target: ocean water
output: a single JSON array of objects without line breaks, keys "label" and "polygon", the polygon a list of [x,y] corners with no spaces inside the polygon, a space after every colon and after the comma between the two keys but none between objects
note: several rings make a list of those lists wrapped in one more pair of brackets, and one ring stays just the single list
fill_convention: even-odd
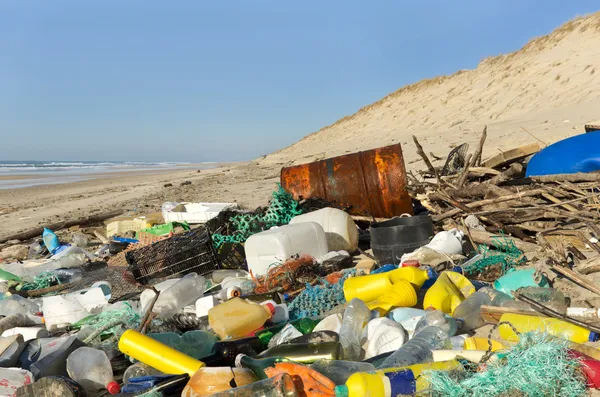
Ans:
[{"label": "ocean water", "polygon": [[160,170],[194,168],[206,169],[217,166],[213,163],[206,163],[196,164],[177,162],[135,162],[103,161],[6,161],[0,160],[0,189],[9,189],[27,187],[46,184],[58,184],[79,181],[96,178],[105,173]]}]

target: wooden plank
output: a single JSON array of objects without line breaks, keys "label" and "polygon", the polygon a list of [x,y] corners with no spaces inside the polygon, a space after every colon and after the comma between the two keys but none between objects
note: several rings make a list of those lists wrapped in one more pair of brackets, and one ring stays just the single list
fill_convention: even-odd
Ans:
[{"label": "wooden plank", "polygon": [[600,130],[600,121],[591,121],[593,122],[589,122],[584,125],[585,131],[586,133]]},{"label": "wooden plank", "polygon": [[537,152],[541,150],[539,143],[533,143],[521,147],[512,149],[499,154],[490,158],[483,163],[483,167],[493,168],[500,167],[514,161],[524,158]]},{"label": "wooden plank", "polygon": [[535,316],[546,317],[546,316],[532,309],[530,310],[522,310],[513,308],[505,307],[488,306],[484,305],[485,306],[481,306],[480,311],[482,317],[485,322],[489,324],[498,324],[502,315],[507,313],[514,314],[522,314],[526,315]]}]

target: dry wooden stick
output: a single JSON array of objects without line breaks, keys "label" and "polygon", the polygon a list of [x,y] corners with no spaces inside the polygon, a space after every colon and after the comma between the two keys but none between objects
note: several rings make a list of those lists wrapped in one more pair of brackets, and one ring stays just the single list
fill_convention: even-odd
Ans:
[{"label": "dry wooden stick", "polygon": [[558,204],[565,209],[571,212],[577,213],[580,211],[573,207],[572,205],[563,203],[561,200],[552,195],[548,193],[543,193],[541,196],[552,202],[556,204]]},{"label": "dry wooden stick", "polygon": [[159,297],[160,293],[159,289],[158,291],[154,286],[149,287],[152,289],[155,294],[154,298],[153,299],[150,303],[143,318],[140,323],[140,325],[137,331],[143,333],[146,327],[146,324],[150,319],[152,312],[153,308]]},{"label": "dry wooden stick", "polygon": [[479,145],[472,160],[471,166],[481,166],[481,160],[483,147],[487,136],[487,125],[485,125],[480,140]]},{"label": "dry wooden stick", "polygon": [[429,170],[435,177],[440,185],[443,185],[443,182],[440,177],[437,171],[425,153],[423,149],[415,135],[413,135],[413,140],[415,144],[417,151],[417,152],[426,164]]},{"label": "dry wooden stick", "polygon": [[464,184],[466,181],[469,174],[469,170],[471,166],[472,154],[469,154],[465,162],[465,165],[458,179],[456,184],[457,188],[461,188]]},{"label": "dry wooden stick", "polygon": [[559,266],[554,266],[550,269],[566,277],[572,281],[576,284],[596,294],[600,295],[600,287],[599,287],[589,280],[581,275],[565,267]]},{"label": "dry wooden stick", "polygon": [[[543,189],[532,189],[532,190],[520,192],[515,194],[500,197],[492,199],[482,200],[465,206],[472,209],[487,205],[499,203],[532,196],[540,195],[546,191]],[[459,209],[455,209],[447,212],[438,216],[434,216],[433,220],[437,222],[449,218],[458,214],[463,210]],[[491,213],[499,211],[503,211],[505,209],[497,209],[488,213]]]}]

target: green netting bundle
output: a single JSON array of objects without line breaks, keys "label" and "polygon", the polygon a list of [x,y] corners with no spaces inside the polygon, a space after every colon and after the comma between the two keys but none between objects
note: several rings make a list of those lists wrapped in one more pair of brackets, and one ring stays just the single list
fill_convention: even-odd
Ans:
[{"label": "green netting bundle", "polygon": [[481,273],[491,266],[500,264],[500,275],[505,275],[509,270],[518,266],[526,261],[522,251],[518,249],[513,241],[503,236],[492,236],[493,245],[497,248],[492,250],[489,246],[481,245],[478,248],[479,253],[483,256],[483,258],[468,266],[463,268],[465,273],[469,275]]},{"label": "green netting bundle", "polygon": [[212,235],[214,245],[217,249],[224,243],[240,243],[244,242],[252,235],[268,229],[272,227],[288,224],[294,216],[302,214],[302,210],[299,207],[299,203],[293,199],[292,195],[284,190],[279,183],[277,185],[278,189],[273,192],[273,197],[267,210],[261,213],[255,214],[242,214],[230,217],[230,230],[233,230],[232,234],[226,235],[216,233]]},{"label": "green netting bundle", "polygon": [[425,395],[436,396],[464,397],[477,396],[516,396],[539,397],[547,396],[574,397],[584,395],[586,391],[586,381],[580,370],[580,364],[578,360],[568,355],[567,340],[552,337],[546,334],[534,333],[526,333],[521,335],[520,341],[517,345],[503,353],[499,360],[487,363],[484,370],[471,374],[459,379],[454,375],[439,371],[428,371],[423,374],[430,385],[430,389]]}]

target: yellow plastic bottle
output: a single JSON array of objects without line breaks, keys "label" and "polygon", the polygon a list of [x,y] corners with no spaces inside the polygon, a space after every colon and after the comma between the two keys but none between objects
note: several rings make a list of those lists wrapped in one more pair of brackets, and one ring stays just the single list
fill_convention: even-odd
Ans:
[{"label": "yellow plastic bottle", "polygon": [[417,294],[410,282],[404,279],[399,279],[378,298],[370,302],[366,302],[366,306],[371,310],[376,310],[383,316],[394,307],[411,307],[417,304]]},{"label": "yellow plastic bottle", "polygon": [[273,313],[267,305],[263,305],[252,303],[240,298],[236,297],[218,305],[212,308],[208,312],[208,317],[209,323],[214,332],[222,339],[243,337],[262,327],[267,320],[271,318]]},{"label": "yellow plastic bottle", "polygon": [[346,280],[343,287],[345,297],[347,301],[358,298],[365,302],[369,302],[378,298],[387,290],[400,279],[409,281],[415,289],[419,289],[429,277],[428,271],[413,267],[404,267],[388,272],[356,277],[352,277]]},{"label": "yellow plastic bottle", "polygon": [[186,373],[193,376],[199,368],[203,367],[204,363],[174,349],[134,330],[126,330],[120,338],[118,345],[118,349],[124,354],[129,356],[166,374],[182,374]]},{"label": "yellow plastic bottle", "polygon": [[[470,337],[465,339],[464,344],[464,350],[483,350],[487,351],[489,347],[488,340],[487,338],[477,337]],[[492,352],[508,349],[505,345],[498,341],[492,340]]]},{"label": "yellow plastic bottle", "polygon": [[384,369],[368,372],[356,373],[350,376],[344,385],[336,386],[335,392],[337,397],[388,397],[400,395],[411,395],[425,390],[430,386],[425,378],[420,375],[427,370],[435,370],[442,371],[461,370],[463,366],[456,360],[442,362],[419,364],[404,367]]},{"label": "yellow plastic bottle", "polygon": [[441,311],[447,314],[452,314],[454,310],[462,301],[475,292],[475,288],[469,280],[462,275],[458,273],[450,271],[443,271],[436,281],[427,291],[424,298],[423,305],[424,309],[433,308]]},{"label": "yellow plastic bottle", "polygon": [[[598,340],[599,335],[582,327],[557,319],[550,318],[508,313],[501,316],[500,322],[507,322],[513,325],[517,331],[522,333],[531,331],[543,333],[547,333],[551,335],[563,338],[572,342],[579,343],[593,342]],[[504,324],[499,327],[499,333],[502,338],[511,341],[518,341],[519,338],[508,324]]]}]

